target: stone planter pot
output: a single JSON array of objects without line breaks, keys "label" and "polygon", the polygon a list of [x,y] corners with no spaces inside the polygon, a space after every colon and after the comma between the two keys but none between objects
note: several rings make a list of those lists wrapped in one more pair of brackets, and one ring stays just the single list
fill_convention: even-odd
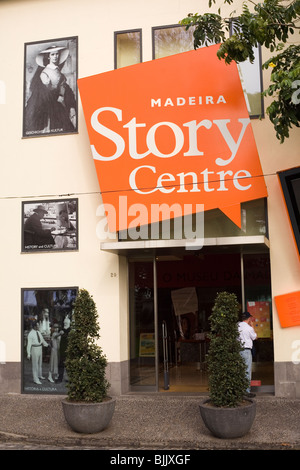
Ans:
[{"label": "stone planter pot", "polygon": [[214,436],[225,439],[241,437],[248,433],[253,423],[256,412],[256,403],[253,401],[245,398],[245,403],[240,406],[233,408],[228,408],[216,407],[212,405],[210,400],[205,400],[200,406],[200,410],[201,416],[206,426]]},{"label": "stone planter pot", "polygon": [[62,401],[62,405],[65,418],[71,429],[79,433],[84,433],[89,434],[101,432],[103,430],[108,426],[113,416],[115,408],[116,398],[109,397],[102,402],[97,403],[73,402],[66,399]]}]

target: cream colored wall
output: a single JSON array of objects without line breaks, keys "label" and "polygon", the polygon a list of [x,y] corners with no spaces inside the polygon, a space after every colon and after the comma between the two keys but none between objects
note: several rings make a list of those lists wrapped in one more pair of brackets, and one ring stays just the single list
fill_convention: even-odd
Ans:
[{"label": "cream colored wall", "polygon": [[[0,178],[0,208],[2,219],[0,235],[1,257],[1,270],[0,285],[1,293],[0,340],[6,344],[6,362],[20,361],[21,313],[21,287],[60,287],[77,286],[86,288],[94,295],[100,317],[101,344],[110,361],[120,361],[120,340],[119,269],[117,256],[100,252],[100,241],[96,235],[96,210],[101,201],[82,110],[79,104],[79,135],[56,136],[26,139],[22,139],[24,42],[72,36],[79,36],[79,77],[113,68],[113,39],[111,21],[111,11],[107,12],[107,2],[53,1],[16,1],[2,2],[0,6],[0,42],[10,47],[1,50],[2,64],[0,76],[6,87],[5,104],[0,106],[0,139],[2,168]],[[79,252],[21,254],[21,200],[50,199],[68,194],[79,198]],[[93,15],[88,7],[88,3],[93,4]],[[111,37],[111,42],[105,41],[104,37]],[[112,331],[116,340],[112,342]]]},{"label": "cream colored wall", "polygon": [[273,312],[274,344],[275,362],[291,362],[295,356],[300,360],[300,327],[281,328],[274,299],[275,296],[300,290],[300,261],[280,187],[276,172],[299,166],[300,130],[291,132],[291,138],[283,144],[276,142],[273,137],[274,131],[267,121],[261,127],[257,121],[254,126],[254,134],[259,150],[264,174],[269,175],[265,178],[268,190],[268,204],[270,247],[271,275],[272,283]]},{"label": "cream colored wall", "polygon": [[[75,252],[62,252],[27,254],[20,254],[21,248],[19,233],[21,233],[21,202],[17,199],[1,202],[0,207],[2,219],[10,221],[5,230],[1,230],[0,243],[6,250],[1,252],[1,296],[0,339],[6,343],[7,362],[20,360],[20,344],[21,314],[21,288],[52,287],[69,287],[78,286],[88,289],[95,299],[100,317],[101,335],[101,344],[105,352],[108,352],[111,361],[119,361],[120,351],[118,336],[112,349],[111,332],[119,332],[119,297],[114,293],[118,292],[118,260],[116,256],[100,252],[98,240],[95,233],[95,216],[98,200],[97,196],[81,196],[79,200],[79,250]],[[117,278],[111,275],[117,273]]]},{"label": "cream colored wall", "polygon": [[274,299],[275,296],[293,292],[300,290],[300,261],[280,187],[277,172],[283,170],[299,166],[300,161],[299,157],[300,139],[299,129],[292,131],[289,139],[283,145],[274,139],[274,129],[266,119],[263,124],[259,122],[253,123],[254,133],[260,155],[268,191],[268,205],[270,248],[270,253],[272,288],[273,308],[274,348],[275,362],[289,362],[296,359],[300,360],[300,327],[281,328]]},{"label": "cream colored wall", "polygon": [[[128,359],[127,277],[125,260],[111,254],[100,252],[96,229],[97,221],[96,210],[101,201],[82,110],[79,102],[79,134],[73,135],[22,139],[24,47],[24,43],[71,36],[79,36],[79,78],[113,69],[114,48],[113,31],[142,28],[143,61],[152,60],[151,27],[175,24],[190,12],[199,12],[201,5],[207,11],[207,3],[196,0],[111,0],[42,0],[7,0],[0,3],[0,37],[1,59],[0,80],[5,86],[5,102],[0,102],[0,147],[1,151],[0,196],[1,231],[0,236],[1,263],[0,278],[1,299],[0,322],[0,340],[6,344],[6,361],[20,361],[21,309],[21,287],[54,287],[77,286],[86,288],[93,294],[100,314],[101,344],[110,362]],[[274,173],[279,170],[299,165],[299,133],[293,132],[290,140],[282,146],[276,141],[274,131],[267,118],[261,121],[252,121],[264,173],[272,175],[266,177],[269,194],[269,217],[271,244],[272,287],[273,295],[299,290],[299,260],[295,249],[277,179]],[[79,199],[79,252],[55,253],[21,254],[21,202],[28,196],[32,199],[51,199],[67,193]],[[276,361],[290,361],[293,341],[300,338],[300,328],[281,329],[274,306],[275,356]]]},{"label": "cream colored wall", "polygon": [[[273,312],[274,356],[275,362],[283,362],[300,361],[300,326],[296,327],[282,328],[279,319],[274,299],[275,296],[293,292],[300,290],[300,258],[295,243],[279,182],[277,172],[300,166],[300,158],[299,152],[300,144],[300,132],[298,128],[291,131],[290,136],[282,145],[276,137],[273,126],[267,117],[263,121],[257,120],[252,120],[252,125],[257,146],[268,191],[268,211],[270,246],[270,255],[272,288]],[[264,89],[268,86],[270,78],[270,70],[264,71],[263,78]],[[265,110],[270,104],[272,99],[268,97],[264,99]],[[262,50],[262,62],[266,61],[268,57],[267,52]]]}]

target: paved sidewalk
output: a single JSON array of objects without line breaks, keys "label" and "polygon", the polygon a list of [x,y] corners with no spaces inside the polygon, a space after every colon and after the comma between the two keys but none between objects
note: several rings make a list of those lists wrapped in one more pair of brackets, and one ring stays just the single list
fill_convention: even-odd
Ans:
[{"label": "paved sidewalk", "polygon": [[64,417],[61,403],[63,396],[8,394],[0,394],[0,442],[27,446],[31,443],[45,449],[58,447],[94,449],[167,450],[171,449],[210,450],[275,450],[279,449],[300,450],[300,400],[279,398],[271,396],[259,396],[255,398],[257,405],[256,417],[251,430],[247,435],[241,438],[227,440],[219,439],[211,435],[204,425],[199,410],[199,403],[207,397],[203,395],[147,394],[141,395],[131,394],[118,397],[114,415],[109,427],[100,433],[91,435],[74,433],[68,426]]}]

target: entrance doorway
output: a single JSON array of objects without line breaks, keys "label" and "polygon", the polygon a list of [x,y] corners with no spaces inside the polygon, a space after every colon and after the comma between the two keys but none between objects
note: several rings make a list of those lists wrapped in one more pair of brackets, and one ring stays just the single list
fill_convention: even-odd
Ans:
[{"label": "entrance doorway", "polygon": [[217,293],[224,290],[236,294],[240,307],[240,313],[247,308],[255,317],[258,336],[253,353],[253,385],[259,392],[268,389],[274,385],[273,374],[273,351],[269,253],[256,254],[226,253],[205,253],[201,251],[186,255],[160,255],[153,259],[129,261],[130,303],[131,354],[130,380],[132,389],[154,390],[164,392],[208,392],[208,383],[206,359],[209,348],[209,318]]}]

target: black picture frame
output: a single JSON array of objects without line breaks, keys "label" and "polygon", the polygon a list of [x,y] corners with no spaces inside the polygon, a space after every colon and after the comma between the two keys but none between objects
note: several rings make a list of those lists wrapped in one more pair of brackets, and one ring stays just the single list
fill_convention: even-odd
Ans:
[{"label": "black picture frame", "polygon": [[[77,85],[78,73],[78,36],[69,37],[24,43],[24,92],[23,115],[23,137],[34,137],[78,133],[78,89]],[[53,58],[56,53],[58,58]]]},{"label": "black picture frame", "polygon": [[67,374],[65,368],[66,349],[68,341],[68,336],[71,327],[74,305],[78,291],[78,287],[61,287],[57,288],[21,288],[21,303],[22,307],[21,318],[22,323],[21,328],[22,336],[21,340],[22,354],[22,374],[21,378],[22,388],[22,393],[39,394],[67,394]]},{"label": "black picture frame", "polygon": [[117,69],[121,67],[117,65],[119,60],[118,55],[118,40],[122,35],[127,36],[133,36],[135,35],[139,37],[139,59],[137,62],[127,63],[126,66],[137,64],[142,62],[142,29],[138,28],[140,29],[125,30],[117,31],[114,32],[114,69]]},{"label": "black picture frame", "polygon": [[21,252],[26,253],[52,251],[71,251],[78,250],[78,198],[70,199],[59,199],[36,201],[22,201],[22,241]]},{"label": "black picture frame", "polygon": [[278,175],[282,190],[282,192],[285,202],[291,226],[293,231],[294,237],[298,251],[299,256],[300,254],[300,167],[298,167],[282,171],[277,173]]}]

